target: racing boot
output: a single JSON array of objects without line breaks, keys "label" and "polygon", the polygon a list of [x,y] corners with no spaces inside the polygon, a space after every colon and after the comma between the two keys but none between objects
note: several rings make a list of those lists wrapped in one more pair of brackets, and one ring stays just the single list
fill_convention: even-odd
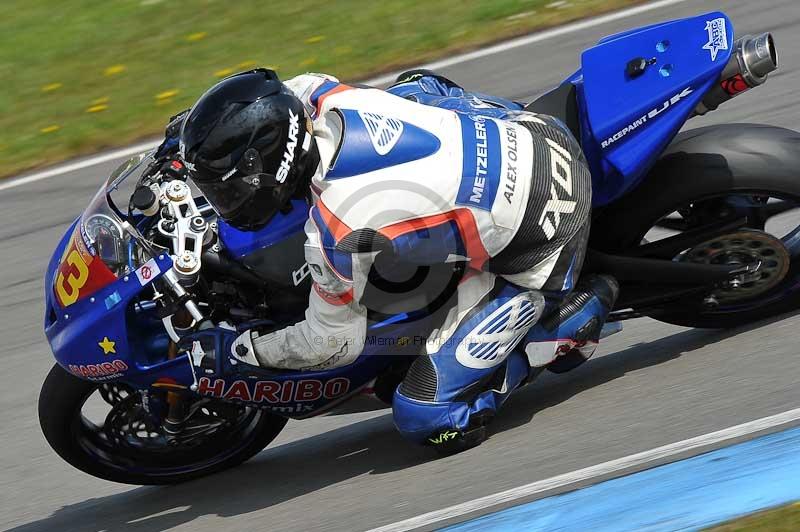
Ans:
[{"label": "racing boot", "polygon": [[607,316],[613,307],[619,292],[619,285],[613,277],[606,275],[590,275],[580,281],[574,290],[561,301],[558,306],[540,320],[531,330],[526,337],[525,352],[532,367],[545,367],[550,371],[556,373],[564,373],[576,368],[588,360],[595,353]]}]

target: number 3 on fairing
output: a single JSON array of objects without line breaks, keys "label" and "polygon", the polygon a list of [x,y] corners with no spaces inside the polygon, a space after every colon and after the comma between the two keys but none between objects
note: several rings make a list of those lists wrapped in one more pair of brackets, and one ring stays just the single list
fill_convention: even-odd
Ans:
[{"label": "number 3 on fairing", "polygon": [[[68,255],[66,259],[67,264],[73,266],[77,272],[72,271],[65,277],[63,272],[59,272],[55,283],[56,291],[63,306],[69,306],[77,301],[79,296],[80,290],[87,282],[89,275],[89,271],[79,252],[74,248]],[[69,286],[70,290],[66,290]]]}]

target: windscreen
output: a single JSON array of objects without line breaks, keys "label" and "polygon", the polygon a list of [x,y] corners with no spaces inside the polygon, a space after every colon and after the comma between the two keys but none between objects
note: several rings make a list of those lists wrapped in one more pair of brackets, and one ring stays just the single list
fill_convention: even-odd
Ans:
[{"label": "windscreen", "polygon": [[127,205],[128,191],[136,182],[137,170],[143,168],[147,155],[141,155],[127,161],[113,172],[110,178],[101,186],[75,227],[63,254],[54,281],[54,293],[62,307],[66,307],[92,294],[121,277],[129,274],[149,258],[125,229],[119,213],[124,213],[112,202],[119,201],[121,205]]}]

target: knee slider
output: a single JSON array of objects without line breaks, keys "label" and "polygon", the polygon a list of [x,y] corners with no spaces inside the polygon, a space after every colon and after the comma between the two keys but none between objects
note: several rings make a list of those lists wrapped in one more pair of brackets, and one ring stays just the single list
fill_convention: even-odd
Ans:
[{"label": "knee slider", "polygon": [[420,401],[407,397],[398,386],[392,402],[393,418],[395,426],[404,438],[417,443],[425,443],[430,436],[443,428],[452,427],[450,412],[451,405],[447,403],[440,404]]}]

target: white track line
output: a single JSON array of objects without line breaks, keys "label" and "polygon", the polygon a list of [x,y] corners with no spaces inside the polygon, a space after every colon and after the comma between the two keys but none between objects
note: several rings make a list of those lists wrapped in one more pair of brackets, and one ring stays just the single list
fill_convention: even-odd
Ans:
[{"label": "white track line", "polygon": [[156,147],[160,143],[157,141],[130,146],[126,148],[105,153],[33,174],[11,179],[4,182],[0,182],[0,191],[64,174],[98,165],[107,162],[132,156]]},{"label": "white track line", "polygon": [[[437,70],[491,55],[501,53],[506,51],[597,26],[673,5],[683,3],[689,0],[660,0],[638,6],[554,28],[507,41],[471,52],[461,54],[445,59],[423,65],[417,68]],[[398,75],[409,69],[404,69],[399,71],[374,78],[363,82],[369,85],[379,85],[394,81]]]},{"label": "white track line", "polygon": [[714,432],[599,464],[518,487],[408,519],[370,530],[369,532],[399,532],[437,524],[443,521],[511,502],[553,489],[562,487],[640,466],[683,453],[755,433],[792,422],[800,420],[800,408],[759,419]]},{"label": "white track line", "polygon": [[[433,70],[439,69],[480,58],[500,53],[516,48],[633,16],[657,9],[685,2],[689,0],[660,0],[646,4],[551,29],[508,41],[475,51],[457,55],[446,59],[426,64],[418,67]],[[158,145],[156,141],[109,152],[32,174],[6,180],[0,184],[0,191],[83,169],[117,159],[129,157]],[[392,82],[402,71],[398,71],[367,80],[363,83],[370,85],[380,85]]]}]

